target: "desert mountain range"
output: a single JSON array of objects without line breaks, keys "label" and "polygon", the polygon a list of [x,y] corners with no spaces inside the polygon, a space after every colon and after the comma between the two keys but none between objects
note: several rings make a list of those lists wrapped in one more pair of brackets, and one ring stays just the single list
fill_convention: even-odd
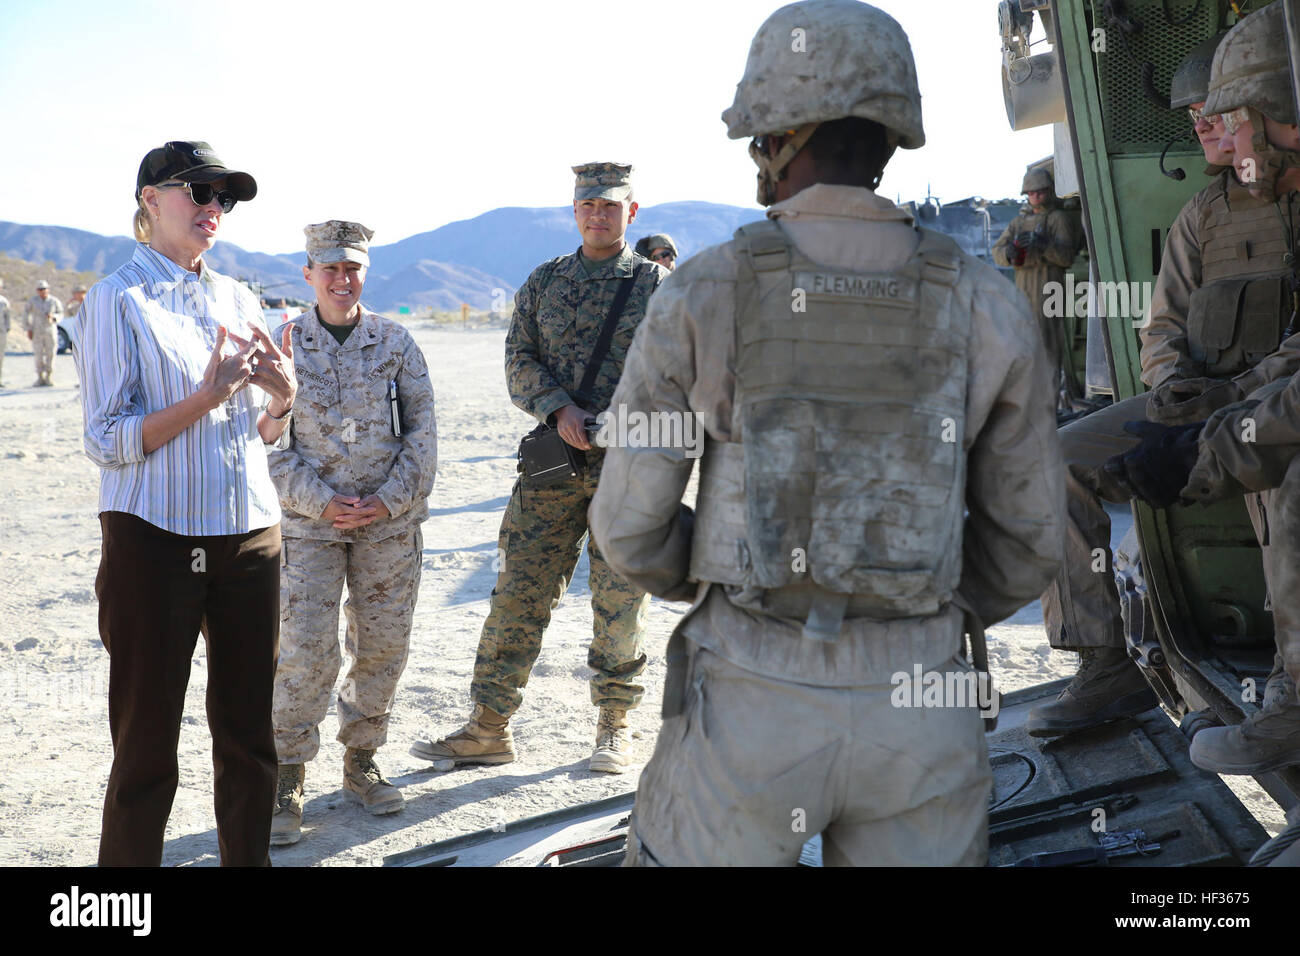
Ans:
[{"label": "desert mountain range", "polygon": [[[373,246],[364,302],[372,309],[391,312],[400,308],[458,310],[463,302],[475,309],[488,309],[511,297],[533,268],[545,260],[573,251],[580,245],[570,207],[529,208],[503,207],[386,245]],[[0,222],[0,254],[35,264],[51,263],[62,272],[75,272],[84,277],[106,274],[131,257],[135,241],[125,236],[105,236],[73,228]],[[730,238],[736,227],[761,217],[761,210],[697,201],[683,201],[642,208],[628,232],[630,242],[649,233],[668,232],[677,243],[683,258]],[[205,259],[220,272],[260,286],[267,298],[309,295],[301,275],[302,250],[279,254],[253,252],[219,241]],[[984,215],[965,200],[944,205],[912,205],[923,224],[954,235],[970,253],[985,254]],[[1004,200],[989,204],[989,230],[994,240],[1018,209],[1014,201]],[[11,282],[8,297],[24,292]]]}]

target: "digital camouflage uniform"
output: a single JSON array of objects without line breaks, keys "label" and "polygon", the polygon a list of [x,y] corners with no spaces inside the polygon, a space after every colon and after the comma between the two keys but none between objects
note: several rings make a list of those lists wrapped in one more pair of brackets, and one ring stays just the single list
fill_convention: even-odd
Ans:
[{"label": "digital camouflage uniform", "polygon": [[[668,272],[625,246],[619,255],[592,263],[589,276],[577,252],[548,261],[534,270],[516,296],[516,306],[507,336],[505,369],[508,389],[514,403],[541,422],[563,407],[572,403],[622,278],[635,275],[635,281],[585,408],[595,416],[608,407],[634,334],[645,313],[647,302]],[[517,710],[552,611],[565,592],[587,536],[587,511],[599,479],[605,451],[595,447],[585,453],[587,469],[568,481],[545,488],[531,487],[523,476],[516,481],[501,526],[498,545],[502,563],[479,643],[471,699],[508,718]],[[591,681],[592,702],[603,708],[632,709],[639,703],[644,689],[636,680],[647,662],[640,645],[649,595],[614,573],[594,542],[588,542],[594,632],[587,662],[596,672]]]},{"label": "digital camouflage uniform", "polygon": [[[679,449],[613,448],[591,511],[592,531],[617,569],[655,594],[696,602],[670,640],[664,727],[639,785],[631,853],[669,865],[768,865],[794,862],[805,839],[821,831],[827,863],[979,865],[987,853],[985,822],[990,777],[980,717],[967,707],[901,709],[891,705],[891,675],[920,663],[927,672],[957,669],[963,617],[948,594],[934,594],[931,612],[883,620],[851,595],[839,636],[825,642],[804,636],[805,616],[820,590],[810,582],[771,590],[707,583],[708,565],[748,551],[743,542],[700,538],[707,499],[721,503],[728,488],[702,477],[694,527],[678,510],[693,464]],[[970,324],[967,382],[957,395],[968,412],[960,447],[966,463],[964,529],[954,528],[953,578],[982,621],[992,624],[1033,598],[1054,571],[1060,528],[1061,478],[1046,358],[1039,349],[1027,307],[1007,280],[954,248],[959,268],[950,309]],[[654,298],[614,400],[632,411],[699,414],[707,434],[701,474],[738,439],[736,318],[743,251],[737,240],[703,251],[681,266]],[[836,275],[885,279],[910,259],[921,237],[904,211],[865,188],[817,184],[771,208],[800,253]],[[858,424],[877,434],[878,466],[890,469],[898,484],[924,466],[903,456],[902,422],[883,419]],[[825,462],[851,460],[854,452],[838,446]],[[879,340],[893,342],[894,326],[882,324]],[[722,521],[732,504],[709,504]],[[791,827],[794,810],[806,812],[802,827]],[[908,538],[904,529],[884,528],[897,541]],[[819,560],[810,542],[808,562]]]},{"label": "digital camouflage uniform", "polygon": [[[997,240],[992,251],[993,260],[1000,266],[1014,267],[1015,283],[1025,295],[1039,326],[1044,344],[1056,370],[1059,380],[1065,347],[1063,318],[1047,316],[1044,303],[1048,293],[1045,289],[1047,283],[1064,283],[1065,271],[1073,262],[1084,240],[1076,216],[1061,208],[1059,199],[1052,195],[1047,202],[1045,210],[1039,214],[1028,207],[1016,216]],[[1027,237],[1028,247],[1021,258],[1012,244],[1020,237]]]},{"label": "digital camouflage uniform", "polygon": [[[407,329],[366,309],[343,345],[321,326],[316,306],[293,321],[293,349],[298,384],[288,448],[268,451],[269,467],[283,506],[280,653],[273,704],[276,745],[280,764],[309,762],[319,749],[318,725],[324,720],[339,667],[338,614],[344,581],[348,587],[346,648],[353,661],[338,693],[339,741],[351,749],[376,750],[384,743],[396,685],[405,665],[422,564],[421,524],[426,518],[436,467],[436,429],[433,391],[424,357]],[[376,493],[392,516],[353,530],[339,530],[319,518],[334,495],[363,497]],[[393,435],[389,397],[389,382],[396,382],[401,406],[402,436]]]},{"label": "digital camouflage uniform", "polygon": [[37,384],[52,384],[53,360],[56,350],[57,325],[63,315],[62,302],[52,294],[43,299],[34,293],[27,301],[25,315],[25,329],[32,333],[32,341],[37,379]]}]

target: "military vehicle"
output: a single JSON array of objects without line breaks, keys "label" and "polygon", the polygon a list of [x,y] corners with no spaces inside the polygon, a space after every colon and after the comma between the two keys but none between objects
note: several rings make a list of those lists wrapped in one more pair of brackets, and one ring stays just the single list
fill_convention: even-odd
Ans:
[{"label": "military vehicle", "polygon": [[[998,5],[1007,116],[1013,129],[1053,124],[1057,193],[1079,196],[1088,243],[1090,282],[1107,294],[1093,296],[1073,335],[1076,356],[1084,357],[1088,395],[1122,399],[1141,393],[1138,329],[1159,266],[1164,237],[1182,205],[1209,181],[1185,111],[1168,109],[1170,80],[1179,63],[1197,45],[1270,0],[1007,0]],[[1260,554],[1242,500],[1158,511],[1135,502],[1132,538],[1116,550],[1116,567],[1130,651],[1171,717],[1179,719],[1187,738],[1208,725],[1240,723],[1257,705],[1275,653]],[[1288,812],[1300,800],[1300,767],[1258,776],[1258,783]],[[1052,50],[1030,55],[1027,27],[1037,14]],[[1298,62],[1296,0],[1285,0],[1293,72]]]},{"label": "military vehicle", "polygon": [[[1258,703],[1274,651],[1259,548],[1240,500],[1215,505],[1160,510],[1134,504],[1131,530],[1113,550],[1130,651],[1161,700],[1162,707],[1091,731],[1046,741],[1027,736],[1022,726],[1028,708],[1059,693],[1065,680],[1019,691],[1004,698],[996,729],[988,738],[995,783],[990,806],[990,866],[1159,866],[1244,864],[1267,840],[1267,834],[1218,776],[1192,766],[1186,752],[1191,735],[1208,725],[1239,723]],[[1140,393],[1137,331],[1170,224],[1185,202],[1209,181],[1185,111],[1168,109],[1170,77],[1191,48],[1267,2],[1259,0],[1004,0],[997,7],[1003,50],[1003,79],[1008,119],[1014,130],[1052,124],[1055,148],[1051,160],[1059,196],[1078,199],[1088,240],[1082,278],[1114,293],[1083,298],[1078,315],[1068,314],[1071,366],[1089,400],[1121,399]],[[398,866],[513,864],[601,866],[620,862],[631,793],[397,854],[385,863]],[[1294,821],[1280,839],[1293,839],[1299,823],[1300,767],[1259,775],[1258,782]],[[1029,36],[1033,16],[1039,17],[1051,50],[1031,54]],[[806,844],[801,862],[816,866],[821,853],[816,836]],[[1297,63],[1299,18],[1288,16],[1293,64]],[[1258,866],[1282,848],[1275,840],[1254,861]],[[1300,0],[1285,0],[1295,14]]]}]

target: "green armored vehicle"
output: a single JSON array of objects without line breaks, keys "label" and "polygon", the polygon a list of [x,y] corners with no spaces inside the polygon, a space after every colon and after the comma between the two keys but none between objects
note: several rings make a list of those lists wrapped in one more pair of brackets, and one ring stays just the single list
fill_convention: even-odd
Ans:
[{"label": "green armored vehicle", "polygon": [[[1072,359],[1086,370],[1086,393],[1094,400],[1118,402],[1144,392],[1139,336],[1171,227],[1185,203],[1212,181],[1186,108],[1195,105],[1178,67],[1201,56],[1208,65],[1221,32],[1269,3],[1159,0],[1008,0],[998,6],[1004,56],[1003,77],[1008,119],[1014,130],[1053,123],[1058,194],[1079,196],[1088,243],[1090,295],[1078,294],[1078,319],[1068,316]],[[1115,549],[1115,573],[1129,653],[1188,739],[1207,727],[1239,724],[1259,707],[1274,658],[1273,624],[1257,541],[1242,498],[1211,505],[1154,509],[1135,501],[1131,536]],[[1300,794],[1300,767],[1290,766],[1259,773],[1256,779],[1284,810],[1292,811]],[[1052,51],[1030,55],[1028,33],[1034,15],[1043,26]],[[1293,69],[1297,62],[1295,2],[1283,0]],[[1263,243],[1249,240],[1236,234],[1236,258],[1260,257]],[[1255,343],[1256,359],[1277,347],[1284,333],[1280,327],[1265,329],[1268,341]],[[1284,325],[1290,299],[1284,292],[1282,309],[1268,303]],[[1159,371],[1148,368],[1147,380],[1159,379]],[[1212,277],[1206,251],[1205,282]]]}]

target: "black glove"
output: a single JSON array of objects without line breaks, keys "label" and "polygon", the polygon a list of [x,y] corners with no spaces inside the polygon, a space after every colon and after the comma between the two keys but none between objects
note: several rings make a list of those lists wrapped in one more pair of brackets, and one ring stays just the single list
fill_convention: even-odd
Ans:
[{"label": "black glove", "polygon": [[1143,439],[1137,446],[1108,460],[1104,469],[1130,496],[1138,498],[1156,508],[1166,508],[1180,500],[1180,493],[1187,483],[1198,456],[1197,441],[1205,423],[1201,422],[1186,425],[1170,426],[1143,420],[1125,422],[1124,431]]}]

